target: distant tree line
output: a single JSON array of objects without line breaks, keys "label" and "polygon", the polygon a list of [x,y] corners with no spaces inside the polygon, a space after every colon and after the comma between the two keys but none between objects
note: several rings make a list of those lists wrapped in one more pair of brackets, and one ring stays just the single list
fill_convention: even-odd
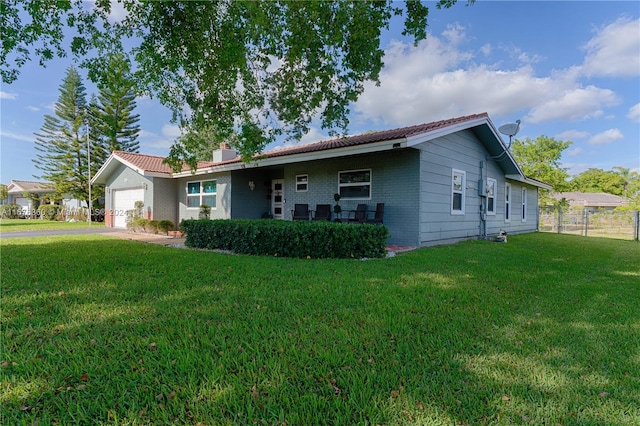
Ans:
[{"label": "distant tree line", "polygon": [[574,176],[570,176],[567,168],[561,167],[560,162],[563,151],[572,145],[572,141],[564,141],[545,136],[540,136],[534,140],[527,138],[521,140],[515,139],[511,147],[512,154],[526,175],[554,186],[552,191],[541,190],[541,202],[550,203],[557,202],[550,197],[550,192],[566,192],[571,191],[592,193],[601,192],[621,196],[629,199],[629,207],[635,209],[640,208],[640,174],[627,168],[617,166],[609,170],[590,168]]}]

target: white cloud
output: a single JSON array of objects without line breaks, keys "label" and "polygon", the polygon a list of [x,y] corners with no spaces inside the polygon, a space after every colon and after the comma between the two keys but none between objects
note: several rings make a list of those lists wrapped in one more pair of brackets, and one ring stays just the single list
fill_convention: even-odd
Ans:
[{"label": "white cloud", "polygon": [[0,91],[0,99],[11,100],[15,100],[17,97],[17,95],[10,93],[2,91]]},{"label": "white cloud", "polygon": [[614,92],[608,89],[603,89],[593,86],[589,86],[585,88],[573,88],[565,90],[560,96],[552,93],[541,93],[540,95],[547,100],[533,107],[527,117],[529,121],[536,123],[556,119],[583,120],[591,118],[600,117],[604,115],[604,107],[619,104],[620,100]]},{"label": "white cloud", "polygon": [[3,140],[3,144],[6,139],[11,140],[13,140],[25,142],[32,142],[35,140],[35,136],[31,134],[28,135],[10,132],[8,132],[0,130],[0,138]]},{"label": "white cloud", "polygon": [[30,105],[26,107],[29,111],[35,112],[40,111],[40,108],[33,106]]},{"label": "white cloud", "polygon": [[464,29],[458,25],[447,28],[446,37],[432,35],[415,46],[395,41],[389,45],[384,58],[385,65],[380,75],[380,86],[366,82],[364,92],[354,106],[356,116],[351,122],[363,122],[369,120],[387,126],[400,126],[441,119],[454,116],[485,112],[494,117],[507,116],[517,112],[528,112],[524,118],[532,123],[561,119],[581,120],[605,116],[605,108],[619,104],[621,99],[611,90],[592,86],[583,87],[579,82],[580,68],[575,67],[554,71],[548,76],[537,76],[532,65],[541,59],[538,55],[524,52],[516,47],[509,48],[509,53],[524,64],[508,70],[495,63],[474,62],[490,51],[490,46],[486,45],[476,53],[479,57],[458,47],[465,38]]},{"label": "white cloud", "polygon": [[617,129],[610,129],[592,136],[588,141],[588,145],[604,145],[612,143],[617,140],[625,138],[624,137],[620,130],[616,128]]},{"label": "white cloud", "polygon": [[163,136],[165,136],[175,138],[179,137],[182,133],[180,127],[176,125],[170,124],[166,124],[162,126],[162,130],[161,131]]},{"label": "white cloud", "polygon": [[324,140],[331,139],[328,135],[322,133],[318,128],[312,127],[309,132],[304,135],[296,145],[301,145],[318,142]]},{"label": "white cloud", "polygon": [[160,151],[166,152],[181,134],[180,127],[176,125],[166,124],[162,126],[160,136],[156,133],[141,129],[139,135],[141,150],[143,153],[147,150]]},{"label": "white cloud", "polygon": [[590,133],[585,131],[581,131],[575,130],[571,129],[573,130],[568,130],[556,135],[556,138],[563,140],[569,140],[582,139],[587,137],[590,136]]},{"label": "white cloud", "polygon": [[576,156],[581,154],[585,151],[582,148],[578,147],[577,148],[567,151],[567,155],[570,156]]},{"label": "white cloud", "polygon": [[628,118],[632,121],[636,123],[640,123],[640,103],[638,103],[630,108],[628,114],[625,116]]},{"label": "white cloud", "polygon": [[621,18],[614,22],[600,29],[597,33],[584,47],[587,53],[582,69],[583,74],[590,76],[635,76],[640,75],[640,36],[640,19],[632,20],[625,18]]}]

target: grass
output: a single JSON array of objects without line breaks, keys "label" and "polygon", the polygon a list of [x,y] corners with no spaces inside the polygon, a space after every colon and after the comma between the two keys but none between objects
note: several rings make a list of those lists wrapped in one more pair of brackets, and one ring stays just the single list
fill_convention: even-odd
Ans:
[{"label": "grass", "polygon": [[640,246],[637,242],[539,233],[509,237],[509,244],[474,241],[404,253],[393,258],[366,261],[298,259],[239,256],[172,248],[95,236],[54,237],[2,240],[2,348],[0,373],[2,424],[106,424],[129,425],[170,424],[312,424],[467,425],[486,424],[639,425],[640,413]]},{"label": "grass", "polygon": [[91,223],[85,222],[65,222],[51,221],[39,219],[0,219],[0,233],[20,232],[53,230],[76,229],[92,227],[104,227],[104,222],[95,222]]}]

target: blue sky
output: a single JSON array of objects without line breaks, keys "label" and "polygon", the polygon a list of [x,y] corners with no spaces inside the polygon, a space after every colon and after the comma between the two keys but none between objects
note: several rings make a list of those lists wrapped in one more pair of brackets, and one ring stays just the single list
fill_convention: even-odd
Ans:
[{"label": "blue sky", "polygon": [[[517,139],[534,138],[543,135],[574,142],[562,157],[562,164],[573,175],[594,166],[606,170],[619,166],[640,172],[640,1],[603,2],[581,1],[478,1],[470,7],[463,0],[451,9],[443,10],[431,8],[428,39],[416,46],[399,36],[400,27],[384,36],[385,66],[381,75],[381,85],[368,84],[361,98],[352,108],[350,134],[392,128],[487,111],[496,126],[519,119],[522,123]],[[5,184],[12,180],[33,180],[38,173],[31,160],[35,158],[34,135],[42,126],[45,114],[52,114],[66,68],[73,64],[67,59],[50,62],[45,69],[33,62],[26,65],[15,83],[0,87],[0,181]],[[171,143],[181,132],[170,121],[170,112],[150,98],[138,98],[136,111],[141,117],[140,153],[165,156]],[[327,138],[327,131],[315,126],[299,143],[315,142]],[[95,92],[93,85],[84,80],[89,94]]]}]

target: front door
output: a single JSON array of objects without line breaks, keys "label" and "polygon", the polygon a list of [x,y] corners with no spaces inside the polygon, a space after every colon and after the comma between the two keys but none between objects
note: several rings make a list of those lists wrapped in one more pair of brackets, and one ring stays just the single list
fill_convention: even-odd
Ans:
[{"label": "front door", "polygon": [[272,182],[272,187],[271,206],[272,214],[274,219],[285,219],[284,210],[284,179],[273,179]]}]

